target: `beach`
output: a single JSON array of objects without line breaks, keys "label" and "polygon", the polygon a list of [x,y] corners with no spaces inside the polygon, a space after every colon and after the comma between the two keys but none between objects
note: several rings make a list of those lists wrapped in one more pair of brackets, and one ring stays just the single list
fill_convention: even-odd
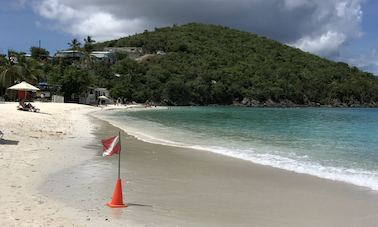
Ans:
[{"label": "beach", "polygon": [[[106,218],[111,214],[103,205],[109,196],[98,204],[98,209],[102,210],[101,214],[97,214],[97,207],[89,207],[84,205],[84,199],[89,202],[94,199],[89,196],[82,198],[71,198],[77,203],[83,204],[77,208],[71,206],[63,200],[57,199],[61,196],[72,196],[74,192],[69,187],[86,176],[74,176],[70,174],[76,168],[91,160],[98,155],[93,148],[88,147],[90,143],[95,143],[92,131],[96,129],[92,121],[87,115],[88,111],[93,111],[93,107],[75,104],[32,103],[41,109],[39,113],[19,111],[16,110],[17,103],[0,104],[0,130],[5,134],[0,142],[0,201],[0,226],[103,226],[110,221]],[[69,175],[67,182],[59,182],[60,178],[55,178],[55,174],[65,173],[67,170]],[[80,190],[89,189],[85,186],[80,185]],[[127,220],[125,224],[131,224]],[[60,183],[65,184],[62,188]],[[93,192],[98,191],[93,188]]]},{"label": "beach", "polygon": [[378,192],[370,189],[336,181],[328,180],[304,174],[299,174],[205,151],[154,144],[141,141],[121,130],[122,144],[121,177],[123,181],[124,199],[129,206],[124,209],[111,209],[105,206],[112,194],[117,172],[117,157],[101,157],[100,140],[118,133],[119,129],[100,119],[100,115],[93,113],[109,110],[75,104],[36,103],[41,113],[22,112],[16,110],[16,103],[0,104],[0,129],[4,134],[4,140],[0,145],[0,181],[0,226],[7,226],[375,226],[378,221]]}]

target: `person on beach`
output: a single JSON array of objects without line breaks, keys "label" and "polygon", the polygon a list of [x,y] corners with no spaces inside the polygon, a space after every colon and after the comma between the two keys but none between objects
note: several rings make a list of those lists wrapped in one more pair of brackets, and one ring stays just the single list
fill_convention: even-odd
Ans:
[{"label": "person on beach", "polygon": [[116,102],[116,104],[117,106],[122,104],[122,101],[120,97],[119,96]]}]

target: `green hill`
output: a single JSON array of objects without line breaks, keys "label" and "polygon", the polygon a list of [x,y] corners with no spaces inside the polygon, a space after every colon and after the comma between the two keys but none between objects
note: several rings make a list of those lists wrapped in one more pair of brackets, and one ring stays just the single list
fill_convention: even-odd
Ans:
[{"label": "green hill", "polygon": [[141,63],[126,59],[120,61],[114,66],[114,70],[122,75],[112,89],[114,97],[126,97],[130,100],[161,102],[178,105],[238,104],[249,105],[278,105],[285,106],[295,105],[377,106],[378,101],[378,78],[370,73],[364,72],[355,67],[349,67],[346,63],[334,62],[266,38],[249,33],[220,26],[193,23],[185,25],[162,28],[157,28],[152,32],[145,31],[144,33],[96,44],[94,48],[130,46],[142,47],[147,53],[153,53],[160,50],[167,54],[149,58]]}]

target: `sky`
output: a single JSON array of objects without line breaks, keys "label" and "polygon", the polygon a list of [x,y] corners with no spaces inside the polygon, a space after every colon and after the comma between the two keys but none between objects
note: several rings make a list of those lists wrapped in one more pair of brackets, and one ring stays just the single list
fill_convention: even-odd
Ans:
[{"label": "sky", "polygon": [[378,0],[373,0],[0,0],[0,53],[6,53],[8,49],[27,52],[31,46],[37,46],[40,39],[42,47],[48,49],[52,55],[58,50],[68,48],[67,43],[74,38],[81,40],[89,35],[97,41],[101,41],[119,38],[159,27],[194,22],[223,25],[261,35],[321,56],[337,61],[342,61],[378,75],[378,32],[376,28],[378,15]]}]

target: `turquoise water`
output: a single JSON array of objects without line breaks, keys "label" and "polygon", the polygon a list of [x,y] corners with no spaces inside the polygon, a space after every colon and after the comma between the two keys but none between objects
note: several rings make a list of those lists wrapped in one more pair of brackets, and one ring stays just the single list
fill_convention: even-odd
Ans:
[{"label": "turquoise water", "polygon": [[343,181],[378,190],[378,109],[303,108],[289,109],[267,108],[219,107],[175,107],[171,110],[159,109],[143,111],[128,111],[114,112],[106,118],[115,124],[123,128],[129,133],[148,142],[207,150],[255,162],[301,173],[305,173],[329,179]]}]

